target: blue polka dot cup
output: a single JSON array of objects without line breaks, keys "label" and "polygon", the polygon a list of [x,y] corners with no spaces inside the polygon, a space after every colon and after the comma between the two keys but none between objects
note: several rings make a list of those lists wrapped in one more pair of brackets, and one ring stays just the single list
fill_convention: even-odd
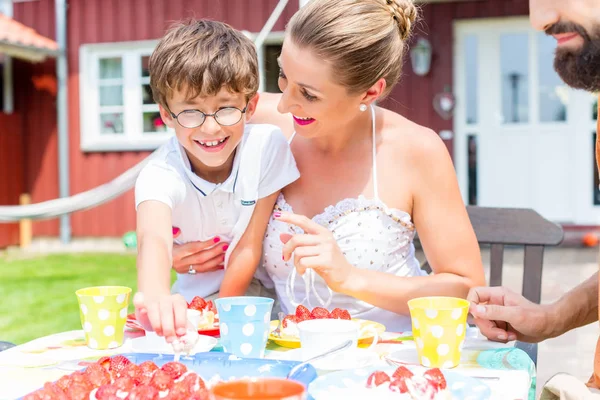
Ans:
[{"label": "blue polka dot cup", "polygon": [[265,349],[268,338],[271,314],[274,300],[270,298],[246,296],[230,297],[215,299],[215,303],[219,317],[221,344],[224,351],[240,357],[251,358],[263,358],[265,353]]},{"label": "blue polka dot cup", "polygon": [[124,328],[128,312],[128,307],[129,299],[132,289],[128,287],[114,286],[102,286],[79,289],[75,292],[78,299],[81,323],[85,334],[86,342],[89,348],[101,350],[117,348],[123,344],[124,338]]}]

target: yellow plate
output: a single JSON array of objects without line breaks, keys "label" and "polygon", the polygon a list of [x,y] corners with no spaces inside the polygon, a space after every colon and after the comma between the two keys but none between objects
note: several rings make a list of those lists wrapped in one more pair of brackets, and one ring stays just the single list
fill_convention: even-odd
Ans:
[{"label": "yellow plate", "polygon": [[[282,334],[281,337],[275,337],[272,333],[277,327],[280,322],[274,319],[270,324],[270,329],[269,340],[280,346],[288,348],[301,348],[299,336]],[[379,323],[373,321],[361,319],[354,319],[352,320],[360,324],[360,328],[362,329],[367,326],[373,326],[379,336],[386,331],[386,327]],[[372,332],[366,332],[359,338],[358,345],[370,345],[374,338]]]}]

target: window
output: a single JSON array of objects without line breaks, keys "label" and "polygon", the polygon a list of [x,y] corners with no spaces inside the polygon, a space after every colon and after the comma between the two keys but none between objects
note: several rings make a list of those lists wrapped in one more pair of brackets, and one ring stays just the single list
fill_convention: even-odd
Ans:
[{"label": "window", "polygon": [[155,41],[84,45],[80,50],[80,105],[81,127],[81,148],[85,151],[111,151],[154,150],[174,134],[161,120],[158,106],[153,99],[149,84],[148,63],[150,55],[156,45]]}]

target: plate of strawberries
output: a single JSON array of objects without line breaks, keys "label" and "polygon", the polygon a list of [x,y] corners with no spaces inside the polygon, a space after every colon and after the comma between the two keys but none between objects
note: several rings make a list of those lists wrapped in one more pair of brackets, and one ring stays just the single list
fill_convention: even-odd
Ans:
[{"label": "plate of strawberries", "polygon": [[[275,320],[270,322],[270,331],[269,340],[283,347],[290,348],[300,348],[301,346],[297,324],[302,321],[316,319],[341,319],[352,320],[358,323],[361,329],[365,332],[359,339],[358,344],[370,344],[374,339],[373,330],[379,335],[385,332],[386,327],[379,323],[368,320],[352,318],[349,312],[344,309],[336,308],[330,311],[322,307],[316,307],[311,310],[300,304],[296,309],[294,314],[286,315],[281,322],[280,334],[278,336],[275,332],[280,325],[280,321]],[[369,326],[375,329],[362,329]]]},{"label": "plate of strawberries", "polygon": [[[177,362],[173,361],[173,357],[166,357],[155,354],[126,354],[100,358],[97,362],[87,363],[80,369],[53,382],[46,382],[42,388],[25,396],[22,400],[43,400],[47,399],[60,400],[86,400],[90,399],[105,400],[159,400],[210,400],[209,389],[219,382],[243,379],[284,378],[298,362],[258,359],[242,359],[226,353],[203,353]],[[307,387],[317,376],[316,369],[308,365],[293,374],[292,378]]]},{"label": "plate of strawberries", "polygon": [[358,399],[371,398],[381,400],[463,400],[467,399],[478,400],[488,400],[492,394],[490,388],[478,379],[467,376],[455,371],[413,366],[401,366],[395,369],[386,367],[358,369],[331,373],[318,378],[309,385],[309,393],[315,400],[340,398],[349,399]]},{"label": "plate of strawberries", "polygon": [[[207,301],[203,298],[199,296],[195,296],[189,304],[188,302],[188,309],[196,310],[200,312],[200,318],[198,326],[198,334],[216,337],[220,337],[219,323],[219,319],[216,307],[211,299]],[[126,327],[132,330],[145,330],[136,319],[135,313],[132,313],[127,316]]]}]

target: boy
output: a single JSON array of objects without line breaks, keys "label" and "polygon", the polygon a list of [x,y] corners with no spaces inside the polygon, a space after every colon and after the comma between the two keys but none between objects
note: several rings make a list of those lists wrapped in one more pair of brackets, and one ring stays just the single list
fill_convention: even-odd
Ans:
[{"label": "boy", "polygon": [[[142,170],[136,183],[135,192],[137,215],[138,255],[138,293],[134,301],[137,317],[146,328],[150,327],[169,342],[185,334],[187,305],[195,295],[205,298],[244,295],[252,280],[262,252],[262,240],[280,189],[299,178],[299,173],[285,137],[277,127],[269,125],[245,125],[253,114],[258,100],[258,61],[253,43],[240,32],[221,22],[202,20],[176,24],[161,39],[149,62],[150,84],[163,120],[176,134]],[[197,273],[191,266],[188,274],[178,274],[172,295],[170,288],[171,252],[173,240],[172,225],[181,229],[178,239],[181,243],[214,239],[216,246],[220,239],[230,242],[224,257],[225,270]]]}]

